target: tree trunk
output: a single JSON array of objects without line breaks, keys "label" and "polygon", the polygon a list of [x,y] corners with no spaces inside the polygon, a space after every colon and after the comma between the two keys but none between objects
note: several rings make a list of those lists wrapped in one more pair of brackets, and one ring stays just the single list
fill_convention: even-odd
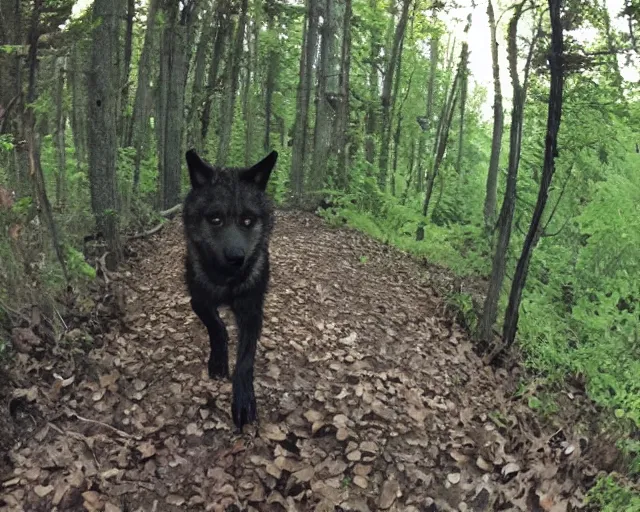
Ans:
[{"label": "tree trunk", "polygon": [[57,168],[56,179],[56,201],[58,209],[63,209],[66,201],[66,187],[67,183],[66,172],[66,144],[65,139],[66,113],[64,107],[64,97],[66,65],[66,58],[57,58],[54,63],[56,79],[54,99],[56,115],[55,117],[56,127],[54,135],[54,139],[56,151]]},{"label": "tree trunk", "polygon": [[551,31],[551,50],[549,54],[550,82],[547,127],[543,171],[537,200],[532,218],[516,268],[511,288],[503,326],[503,337],[504,349],[509,347],[514,343],[519,317],[519,309],[523,292],[526,282],[530,262],[533,251],[541,233],[541,220],[547,203],[549,190],[555,171],[555,158],[557,154],[557,139],[561,120],[563,97],[564,73],[563,38],[563,31],[561,19],[561,0],[549,0],[549,8]]},{"label": "tree trunk", "polygon": [[190,106],[188,116],[188,122],[187,147],[202,150],[203,146],[201,123],[202,110],[204,98],[204,91],[206,72],[207,56],[215,28],[214,20],[209,21],[205,15],[196,52],[194,66],[194,76],[192,85]]},{"label": "tree trunk", "polygon": [[318,28],[318,20],[319,16],[317,0],[307,0],[307,9],[299,69],[299,80],[296,101],[296,116],[293,137],[293,144],[290,175],[294,202],[299,204],[303,197],[304,189],[304,175],[308,133],[308,115],[313,74],[313,66],[317,48]]},{"label": "tree trunk", "polygon": [[180,202],[182,161],[183,157],[183,133],[186,78],[187,69],[186,54],[187,34],[193,12],[193,2],[186,5],[179,14],[177,4],[172,0],[166,0],[164,11],[166,16],[166,23],[162,43],[162,53],[160,87],[161,87],[160,101],[165,101],[160,106],[161,110],[158,114],[164,118],[161,122],[159,176],[160,209],[166,209],[171,208]]},{"label": "tree trunk", "polygon": [[448,141],[450,128],[452,122],[457,100],[457,90],[459,83],[460,73],[463,62],[463,57],[461,54],[461,61],[451,86],[451,89],[448,98],[445,102],[441,117],[441,121],[434,147],[434,157],[432,169],[427,178],[425,197],[423,204],[422,215],[426,218],[432,194],[434,182],[438,175]]},{"label": "tree trunk", "polygon": [[348,171],[350,163],[349,146],[349,133],[350,105],[349,99],[350,89],[351,45],[352,0],[345,0],[345,8],[344,12],[340,69],[339,96],[338,111],[336,115],[336,149],[338,153],[337,161],[336,184],[340,190],[346,190],[348,186]]},{"label": "tree trunk", "polygon": [[[151,89],[152,59],[156,46],[156,31],[157,13],[161,0],[150,0],[144,41],[138,67],[138,78],[131,125],[125,146],[133,146],[135,151],[133,185],[134,195],[138,191],[140,179],[140,166],[149,138],[149,112],[151,104]],[[159,118],[156,112],[155,121],[158,124]]]},{"label": "tree trunk", "polygon": [[378,185],[384,192],[387,184],[389,152],[392,129],[392,103],[394,99],[392,95],[394,76],[397,75],[397,81],[400,77],[399,67],[397,64],[399,60],[407,24],[411,0],[404,0],[402,6],[402,11],[394,33],[393,43],[384,76],[381,100],[381,144],[379,161]]},{"label": "tree trunk", "polygon": [[[365,126],[365,158],[369,165],[370,171],[372,173],[375,160],[375,136],[377,124],[377,117],[376,113],[379,100],[378,95],[378,60],[380,52],[380,44],[376,29],[372,29],[370,36],[369,71],[369,94]],[[377,0],[370,0],[369,6],[372,10],[372,15],[377,17]]]},{"label": "tree trunk", "polygon": [[331,91],[329,83],[330,77],[335,71],[330,64],[335,61],[335,38],[337,30],[335,10],[336,6],[333,0],[323,0],[323,23],[320,29],[321,40],[320,51],[320,60],[317,70],[317,76],[316,117],[314,134],[312,171],[309,177],[310,192],[315,195],[311,201],[319,200],[318,192],[324,187],[327,173],[328,162],[330,154],[335,112],[329,102],[329,93],[335,97],[336,90]]},{"label": "tree trunk", "polygon": [[120,110],[119,131],[122,144],[128,146],[128,130],[129,122],[127,113],[128,109],[129,93],[130,87],[129,80],[131,64],[133,43],[133,31],[135,12],[135,0],[127,0],[127,8],[126,23],[124,45],[123,72],[122,79],[122,94],[120,100]]},{"label": "tree trunk", "polygon": [[220,63],[222,60],[226,41],[232,29],[232,23],[229,15],[225,13],[229,6],[225,0],[218,4],[216,11],[216,29],[212,55],[207,80],[206,92],[201,117],[201,137],[203,146],[206,145],[209,128],[213,109],[213,105],[219,78]]},{"label": "tree trunk", "polygon": [[[433,35],[430,40],[430,69],[427,95],[425,119],[420,138],[418,150],[418,165],[416,187],[416,192],[423,192],[425,172],[424,166],[427,140],[427,136],[431,129],[433,119],[433,104],[435,85],[435,81],[439,56],[439,47],[440,41],[438,35]],[[432,18],[435,22],[437,19],[436,11],[434,9]]]},{"label": "tree trunk", "polygon": [[53,246],[65,280],[68,282],[68,275],[62,247],[59,237],[51,206],[46,189],[40,156],[40,144],[36,131],[36,119],[33,105],[37,99],[36,82],[37,50],[40,32],[40,18],[43,6],[41,0],[34,0],[32,8],[28,42],[29,46],[27,63],[29,68],[27,106],[23,114],[25,118],[24,124],[29,158],[29,172],[33,181],[35,196],[40,210],[43,214],[51,237]]},{"label": "tree trunk", "polygon": [[504,114],[501,89],[495,16],[491,0],[488,3],[487,14],[489,19],[491,38],[491,47],[494,89],[494,104],[493,108],[494,114],[493,130],[490,161],[486,185],[486,193],[484,207],[484,217],[485,225],[488,231],[493,231],[495,223],[495,215],[497,200],[497,193],[499,164],[504,126]]},{"label": "tree trunk", "polygon": [[71,91],[71,126],[76,160],[78,169],[84,169],[87,163],[87,130],[86,121],[88,108],[86,95],[87,87],[84,59],[82,57],[78,43],[74,43],[72,47],[69,61],[68,78],[67,84]]},{"label": "tree trunk", "polygon": [[268,31],[270,35],[269,44],[267,54],[267,73],[265,95],[265,129],[264,150],[268,152],[271,148],[272,103],[278,74],[279,64],[279,52],[273,36],[275,30],[276,8],[276,2],[271,0],[266,3],[268,22]]},{"label": "tree trunk", "polygon": [[464,172],[462,169],[462,158],[464,146],[464,139],[465,117],[467,93],[468,75],[468,43],[464,41],[462,48],[460,84],[460,115],[458,151],[456,163],[456,172],[461,183],[464,177]]},{"label": "tree trunk", "polygon": [[225,121],[221,123],[219,143],[216,158],[216,164],[223,167],[226,163],[229,155],[235,107],[243,48],[245,29],[247,22],[247,18],[248,0],[242,0],[238,23],[236,30],[234,44],[229,54],[230,60],[227,67],[229,69],[221,111],[221,119]]},{"label": "tree trunk", "polygon": [[524,3],[516,5],[514,15],[509,23],[508,36],[508,54],[509,68],[513,86],[513,103],[511,117],[509,158],[507,181],[502,205],[498,221],[498,238],[494,252],[489,288],[484,302],[483,313],[480,320],[478,334],[480,341],[484,344],[490,344],[493,338],[493,326],[497,317],[499,299],[504,279],[516,200],[516,189],[521,149],[523,120],[525,97],[525,91],[520,82],[518,70],[517,26],[523,10]]},{"label": "tree trunk", "polygon": [[89,172],[92,208],[96,221],[97,230],[102,233],[106,240],[110,251],[110,265],[112,269],[120,261],[122,253],[119,232],[119,210],[116,177],[117,137],[117,105],[119,77],[118,72],[119,34],[119,15],[117,3],[110,0],[95,0],[93,8],[93,23],[91,61],[88,76],[88,118]]}]

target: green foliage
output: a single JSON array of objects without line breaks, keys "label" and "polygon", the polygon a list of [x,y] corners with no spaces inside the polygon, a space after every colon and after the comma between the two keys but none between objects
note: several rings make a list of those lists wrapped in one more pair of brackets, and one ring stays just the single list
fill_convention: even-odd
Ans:
[{"label": "green foliage", "polygon": [[589,492],[587,499],[587,503],[598,506],[601,512],[640,512],[640,494],[629,489],[621,485],[611,476],[607,476],[599,479],[594,487]]},{"label": "green foliage", "polygon": [[66,245],[65,249],[67,268],[71,278],[77,280],[86,280],[84,279],[93,280],[96,276],[96,270],[86,262],[83,254],[74,248]]}]

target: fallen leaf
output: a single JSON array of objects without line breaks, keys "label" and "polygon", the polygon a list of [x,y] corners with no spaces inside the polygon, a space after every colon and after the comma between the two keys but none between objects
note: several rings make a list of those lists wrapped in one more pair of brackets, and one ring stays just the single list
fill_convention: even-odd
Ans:
[{"label": "fallen leaf", "polygon": [[453,485],[455,485],[459,483],[461,479],[461,474],[456,472],[454,473],[449,473],[447,476],[447,480]]},{"label": "fallen leaf", "polygon": [[306,418],[309,423],[313,423],[321,421],[323,419],[323,415],[321,412],[314,410],[310,410],[304,413],[304,417]]},{"label": "fallen leaf", "polygon": [[378,507],[383,510],[389,509],[393,504],[396,500],[399,489],[399,485],[397,481],[393,480],[387,480],[383,483],[382,488],[378,502]]},{"label": "fallen leaf", "polygon": [[260,433],[261,437],[263,437],[269,440],[276,441],[284,441],[286,438],[286,434],[282,431],[278,425],[272,424],[266,424],[261,428]]},{"label": "fallen leaf", "polygon": [[51,493],[54,489],[55,488],[51,485],[44,486],[40,485],[38,485],[34,487],[34,491],[41,499]]},{"label": "fallen leaf", "polygon": [[142,460],[147,459],[155,455],[156,454],[156,450],[155,446],[151,443],[150,442],[146,442],[141,444],[137,447],[137,449],[140,453],[142,456]]},{"label": "fallen leaf", "polygon": [[368,481],[365,477],[358,475],[356,475],[353,479],[354,484],[363,489],[366,489],[368,485]]},{"label": "fallen leaf", "polygon": [[501,472],[504,478],[505,477],[506,477],[521,470],[521,467],[516,463],[511,462],[507,464],[502,468]]},{"label": "fallen leaf", "polygon": [[182,496],[174,494],[168,494],[166,498],[166,502],[171,505],[178,506],[182,506],[185,502],[186,500]]}]

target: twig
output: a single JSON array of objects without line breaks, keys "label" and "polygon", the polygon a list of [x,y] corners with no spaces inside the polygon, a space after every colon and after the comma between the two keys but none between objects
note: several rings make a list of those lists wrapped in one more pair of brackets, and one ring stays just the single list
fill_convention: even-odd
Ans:
[{"label": "twig", "polygon": [[173,207],[163,211],[159,212],[159,215],[166,218],[169,218],[176,213],[180,212],[181,211],[183,206],[181,202]]},{"label": "twig", "polygon": [[128,241],[132,241],[138,239],[144,238],[152,235],[158,232],[164,227],[165,223],[163,222],[151,229],[140,233],[135,234],[129,237],[128,236]]},{"label": "twig", "polygon": [[111,430],[121,436],[128,439],[134,439],[136,437],[106,423],[86,418],[83,417],[74,412],[68,411],[67,414],[81,421],[101,426],[105,427]]}]

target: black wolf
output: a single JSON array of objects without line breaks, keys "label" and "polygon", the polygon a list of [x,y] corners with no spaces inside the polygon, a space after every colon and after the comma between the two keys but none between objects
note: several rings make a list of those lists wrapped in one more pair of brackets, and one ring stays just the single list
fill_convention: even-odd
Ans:
[{"label": "black wolf", "polygon": [[254,362],[257,344],[262,329],[263,305],[269,279],[269,237],[273,227],[273,207],[265,192],[266,186],[277,159],[275,150],[251,168],[220,168],[212,166],[201,159],[193,149],[185,154],[190,175],[191,189],[184,202],[183,217],[187,248],[186,267],[186,280],[193,310],[208,329],[211,350],[208,366],[209,377],[224,378],[229,376],[227,330],[218,313],[218,307],[225,305],[230,307],[235,316],[239,332],[237,359],[233,377],[232,418],[238,429],[258,419],[253,384]]}]

